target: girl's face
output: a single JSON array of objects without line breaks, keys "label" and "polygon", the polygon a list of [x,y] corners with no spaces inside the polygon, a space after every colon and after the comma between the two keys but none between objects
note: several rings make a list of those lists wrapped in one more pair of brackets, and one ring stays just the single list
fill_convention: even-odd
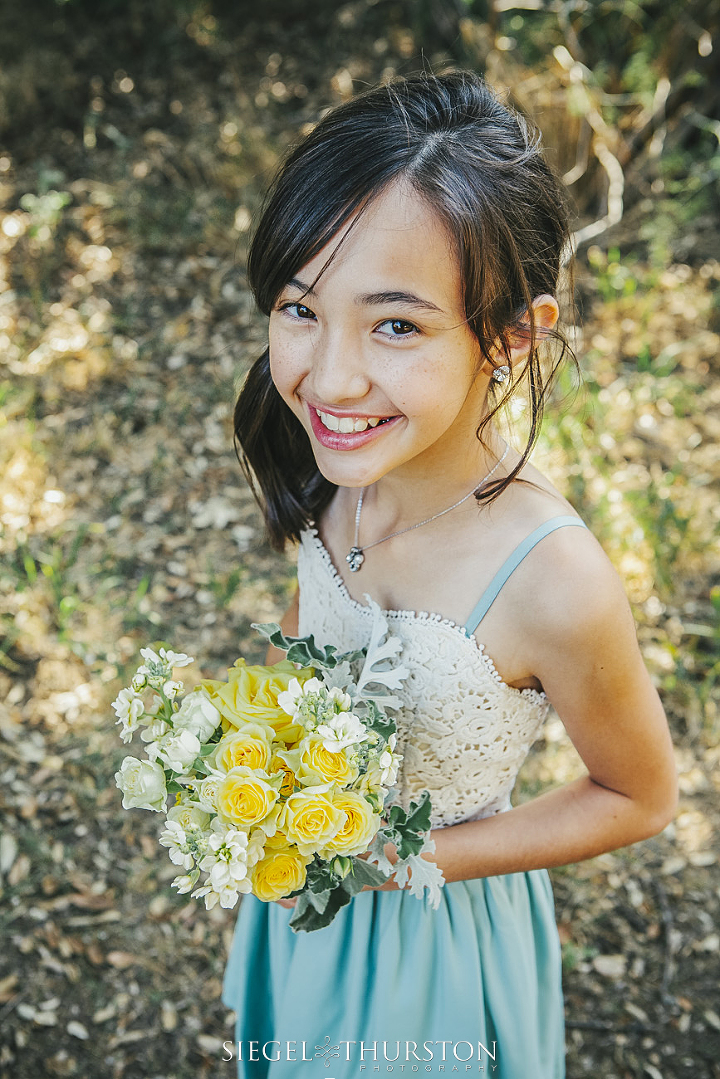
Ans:
[{"label": "girl's face", "polygon": [[474,434],[485,406],[490,372],[475,374],[480,355],[478,342],[466,324],[459,267],[448,233],[426,203],[409,187],[397,183],[377,198],[359,219],[313,288],[309,289],[338,246],[344,232],[333,238],[283,289],[270,316],[270,370],[279,393],[308,433],[319,470],[330,482],[347,487],[367,486],[391,472],[407,482],[441,476],[462,482],[480,476],[486,457]]}]

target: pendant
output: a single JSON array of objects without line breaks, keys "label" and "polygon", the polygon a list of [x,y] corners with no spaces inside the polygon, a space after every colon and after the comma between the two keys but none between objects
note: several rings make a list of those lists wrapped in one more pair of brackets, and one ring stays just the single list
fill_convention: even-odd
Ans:
[{"label": "pendant", "polygon": [[359,571],[364,561],[364,555],[362,549],[357,547],[353,546],[346,558],[351,572],[355,572]]}]

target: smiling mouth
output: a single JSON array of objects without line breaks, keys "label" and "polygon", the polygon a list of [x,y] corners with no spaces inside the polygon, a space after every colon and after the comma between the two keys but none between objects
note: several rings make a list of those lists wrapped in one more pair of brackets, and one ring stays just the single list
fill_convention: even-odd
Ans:
[{"label": "smiling mouth", "polygon": [[332,414],[323,412],[319,408],[315,410],[323,426],[330,431],[341,433],[358,433],[384,424],[395,418],[391,416],[385,417],[360,417],[354,418],[350,416],[339,417]]}]

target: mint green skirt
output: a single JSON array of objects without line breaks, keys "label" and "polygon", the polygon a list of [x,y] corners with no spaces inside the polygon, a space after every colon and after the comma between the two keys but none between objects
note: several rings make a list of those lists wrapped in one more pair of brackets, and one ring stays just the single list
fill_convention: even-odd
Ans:
[{"label": "mint green skirt", "polygon": [[223,1002],[237,1013],[235,1052],[239,1079],[356,1079],[384,1076],[475,1074],[487,1079],[561,1079],[564,1075],[564,1025],[560,950],[550,880],[546,869],[445,884],[439,909],[405,891],[362,891],[322,931],[294,933],[288,926],[291,909],[243,896],[224,981]]}]

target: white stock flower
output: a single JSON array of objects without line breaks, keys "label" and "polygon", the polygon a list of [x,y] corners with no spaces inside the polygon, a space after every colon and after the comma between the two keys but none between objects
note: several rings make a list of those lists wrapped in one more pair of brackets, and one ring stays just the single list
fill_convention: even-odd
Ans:
[{"label": "white stock flower", "polygon": [[277,701],[279,707],[289,715],[295,716],[299,702],[301,701],[303,697],[311,693],[318,693],[324,689],[323,683],[317,678],[313,677],[301,684],[297,678],[292,678],[289,682],[287,691],[284,691],[278,694]]},{"label": "white stock flower", "polygon": [[221,722],[221,714],[202,690],[189,693],[182,702],[178,711],[173,718],[173,724],[176,731],[184,729],[194,733],[201,743],[206,743]]},{"label": "white stock flower", "polygon": [[140,719],[145,711],[144,703],[141,697],[131,688],[126,688],[121,690],[112,705],[117,717],[117,723],[122,725],[120,737],[124,744],[131,741],[133,732],[138,728]]},{"label": "white stock flower", "polygon": [[315,733],[322,738],[324,747],[329,751],[337,753],[345,748],[368,740],[368,733],[364,725],[352,712],[340,712],[325,723],[319,724]]},{"label": "white stock flower", "polygon": [[187,870],[192,869],[193,865],[203,857],[208,849],[208,826],[211,818],[197,803],[185,800],[174,806],[168,811],[164,830],[160,837],[160,844],[168,848],[171,861]]},{"label": "white stock flower", "polygon": [[168,649],[160,648],[160,657],[172,668],[178,668],[186,666],[194,662],[194,658],[190,657],[183,653],[177,653]]},{"label": "white stock flower", "polygon": [[[201,746],[197,736],[188,730],[182,730],[178,732],[172,732],[166,735],[154,744],[157,748],[157,755],[172,771],[180,773],[191,765],[199,753]],[[150,755],[150,747],[148,747],[148,755]]]},{"label": "white stock flower", "polygon": [[248,834],[244,832],[215,820],[213,824],[213,831],[209,836],[207,853],[200,863],[200,868],[208,874],[203,886],[191,893],[194,898],[204,897],[206,909],[212,909],[219,902],[221,907],[228,909],[234,907],[240,893],[247,893],[251,891],[251,883],[248,877]]},{"label": "white stock flower", "polygon": [[116,784],[123,794],[123,809],[141,808],[159,812],[164,812],[167,794],[164,770],[154,761],[141,761],[133,757],[125,757],[119,771],[115,773]]},{"label": "white stock flower", "polygon": [[264,855],[265,851],[266,833],[261,829],[255,827],[249,837],[247,850],[246,863],[248,868],[253,867]]},{"label": "white stock flower", "polygon": [[181,866],[184,870],[191,870],[194,864],[194,859],[186,833],[181,824],[168,818],[166,822],[166,827],[159,837],[160,844],[168,849],[169,856],[173,864]]},{"label": "white stock flower", "polygon": [[184,688],[184,684],[179,681],[169,680],[164,683],[162,688],[165,695],[169,700],[173,700]]},{"label": "white stock flower", "polygon": [[197,881],[197,877],[192,874],[176,876],[171,883],[171,887],[177,888],[178,894],[185,894],[191,891]]},{"label": "white stock flower", "polygon": [[[161,665],[162,662],[159,655],[152,649],[148,647],[140,649],[140,654],[147,662],[149,664]],[[140,671],[143,668],[139,668]]]},{"label": "white stock flower", "polygon": [[189,657],[185,654],[181,653],[177,653],[171,650],[161,647],[158,654],[152,649],[147,647],[140,650],[140,655],[145,659],[148,664],[161,665],[169,668],[186,666],[194,661],[193,657]]},{"label": "white stock flower", "polygon": [[329,690],[328,697],[329,701],[333,702],[337,705],[338,711],[345,712],[350,711],[352,704],[352,700],[349,694],[338,687],[334,686]]},{"label": "white stock flower", "polygon": [[158,743],[152,746],[148,745],[146,749],[147,754],[150,759],[156,759],[159,749],[159,741],[168,734],[172,729],[169,723],[162,719],[156,718],[142,730],[140,734],[141,740],[147,743]]},{"label": "white stock flower", "polygon": [[395,782],[400,762],[403,760],[403,755],[394,753],[397,737],[393,732],[389,737],[387,745],[380,756],[378,762],[379,767],[381,771],[380,780],[382,785],[386,787],[392,786]]},{"label": "white stock flower", "polygon": [[193,662],[193,658],[160,647],[159,654],[147,646],[139,651],[145,662],[137,671],[133,683],[139,683],[144,680],[144,684],[157,688],[167,682],[171,678],[173,666],[181,667]]}]

